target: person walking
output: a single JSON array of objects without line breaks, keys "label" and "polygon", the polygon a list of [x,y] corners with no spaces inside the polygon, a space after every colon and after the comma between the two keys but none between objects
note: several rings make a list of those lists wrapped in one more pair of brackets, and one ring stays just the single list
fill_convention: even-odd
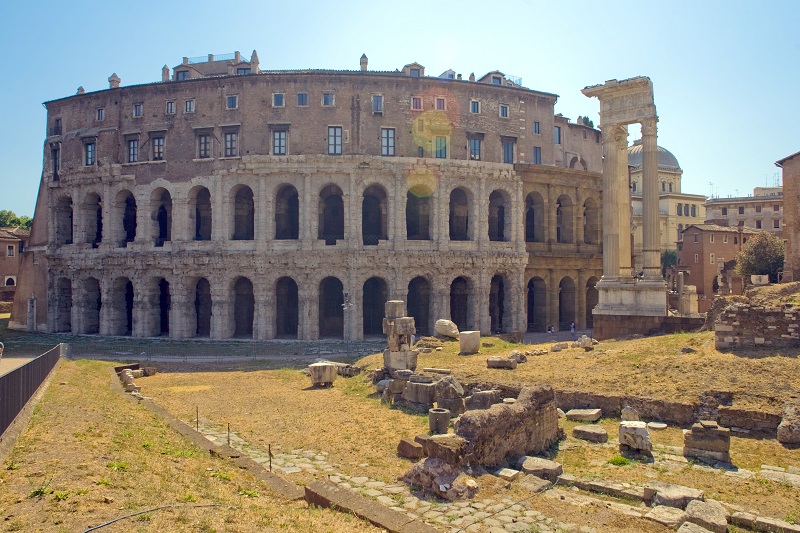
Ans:
[{"label": "person walking", "polygon": [[575,338],[575,324],[573,320],[570,324],[570,331],[572,338]]}]

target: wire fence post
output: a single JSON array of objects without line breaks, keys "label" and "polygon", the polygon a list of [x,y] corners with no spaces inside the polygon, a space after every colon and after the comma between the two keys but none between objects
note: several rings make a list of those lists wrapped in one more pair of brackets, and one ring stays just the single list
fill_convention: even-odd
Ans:
[{"label": "wire fence post", "polygon": [[199,406],[196,406],[196,430],[199,434]]}]

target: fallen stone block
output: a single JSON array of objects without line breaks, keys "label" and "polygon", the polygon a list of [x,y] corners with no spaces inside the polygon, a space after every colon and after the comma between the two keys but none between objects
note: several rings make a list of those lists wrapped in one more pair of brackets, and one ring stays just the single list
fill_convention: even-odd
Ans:
[{"label": "fallen stone block", "polygon": [[502,395],[501,391],[492,389],[494,390],[481,391],[477,391],[465,399],[465,405],[467,410],[484,409],[488,409],[493,405],[502,402]]},{"label": "fallen stone block", "polygon": [[458,328],[455,323],[449,320],[443,319],[438,319],[435,324],[434,331],[438,335],[455,339],[459,339],[459,332]]},{"label": "fallen stone block", "polygon": [[584,425],[573,428],[572,437],[579,439],[595,443],[604,443],[608,441],[608,433],[603,427],[595,425]]},{"label": "fallen stone block", "polygon": [[328,363],[314,363],[308,366],[313,386],[328,386],[333,384],[337,377],[338,373],[335,365]]},{"label": "fallen stone block", "polygon": [[656,522],[672,529],[677,529],[685,520],[686,513],[682,510],[677,508],[660,505],[655,507],[645,515],[645,518]]},{"label": "fallen stone block", "polygon": [[376,392],[379,394],[383,393],[384,391],[392,380],[386,379],[378,381],[375,385],[376,387]]},{"label": "fallen stone block", "polygon": [[541,492],[548,488],[552,484],[546,480],[536,476],[529,474],[523,474],[519,479],[519,485],[528,490],[536,493]]},{"label": "fallen stone block", "polygon": [[521,472],[517,470],[506,468],[502,468],[495,471],[494,475],[504,480],[509,481],[514,481],[520,476]]},{"label": "fallen stone block", "polygon": [[399,370],[409,370],[413,371],[416,369],[418,361],[418,350],[392,351],[386,349],[383,354],[384,367],[390,371]]},{"label": "fallen stone block", "polygon": [[487,368],[502,369],[509,369],[514,370],[517,366],[516,360],[504,358],[499,356],[492,356],[487,359]]},{"label": "fallen stone block", "polygon": [[633,453],[649,454],[652,450],[652,445],[646,423],[639,421],[620,421],[619,434],[620,451],[624,453],[635,452]]},{"label": "fallen stone block", "polygon": [[390,320],[401,318],[406,316],[405,303],[403,300],[387,300],[384,307],[385,313],[385,317]]},{"label": "fallen stone block", "polygon": [[744,512],[735,512],[731,514],[730,523],[738,527],[750,529],[755,529],[756,521],[758,517],[752,514]]},{"label": "fallen stone block", "polygon": [[688,503],[686,507],[686,521],[696,524],[716,533],[727,533],[728,514],[725,508],[718,502],[711,500],[707,501],[693,500]]},{"label": "fallen stone block", "polygon": [[644,487],[644,497],[646,502],[649,502],[653,506],[663,505],[676,508],[685,509],[689,502],[695,500],[704,500],[704,492],[700,490],[689,487],[658,481],[650,481]]},{"label": "fallen stone block", "polygon": [[518,350],[514,350],[509,354],[508,358],[514,360],[518,363],[523,363],[527,362],[527,357],[525,354]]},{"label": "fallen stone block", "polygon": [[553,484],[563,472],[563,468],[561,464],[547,459],[537,457],[523,456],[517,462],[516,467],[521,471],[549,481]]},{"label": "fallen stone block", "polygon": [[433,405],[435,396],[435,385],[432,383],[420,383],[409,381],[406,384],[402,394],[402,398],[404,401],[427,406],[429,408]]},{"label": "fallen stone block", "polygon": [[790,524],[784,521],[767,517],[758,517],[755,521],[755,529],[758,531],[763,531],[779,533],[793,533],[800,532],[800,525],[794,524]]},{"label": "fallen stone block", "polygon": [[687,457],[693,457],[710,459],[716,461],[730,462],[730,457],[729,453],[730,445],[730,430],[719,426],[715,421],[701,421],[701,422],[693,424],[692,428],[684,432],[684,444],[683,455]]},{"label": "fallen stone block", "polygon": [[475,354],[479,352],[481,340],[480,331],[463,331],[458,335],[459,341],[460,355],[468,355]]},{"label": "fallen stone block", "polygon": [[457,417],[465,412],[465,404],[464,399],[459,397],[460,398],[440,398],[436,401],[437,407],[449,410],[453,418]]},{"label": "fallen stone block", "polygon": [[800,405],[788,404],[784,406],[783,416],[781,421],[777,428],[777,440],[783,444],[800,445]]},{"label": "fallen stone block", "polygon": [[416,460],[421,459],[424,455],[423,446],[417,442],[407,438],[404,438],[399,441],[397,449],[397,455],[400,457]]},{"label": "fallen stone block", "polygon": [[640,421],[641,419],[639,414],[637,410],[629,406],[626,406],[622,409],[620,418],[624,421]]},{"label": "fallen stone block", "polygon": [[566,418],[569,420],[576,421],[595,422],[601,418],[602,413],[601,409],[572,409],[566,412]]},{"label": "fallen stone block", "polygon": [[698,525],[691,522],[684,522],[677,530],[678,533],[709,533],[710,530]]},{"label": "fallen stone block", "polygon": [[444,398],[451,399],[458,398],[460,399],[464,394],[464,388],[453,376],[446,376],[436,382],[434,387],[435,391],[435,398],[437,401]]},{"label": "fallen stone block", "polygon": [[462,437],[452,434],[446,434],[442,435],[432,435],[422,444],[425,455],[432,458],[438,458],[451,465],[458,466],[464,464],[464,456],[467,446],[467,441]]}]

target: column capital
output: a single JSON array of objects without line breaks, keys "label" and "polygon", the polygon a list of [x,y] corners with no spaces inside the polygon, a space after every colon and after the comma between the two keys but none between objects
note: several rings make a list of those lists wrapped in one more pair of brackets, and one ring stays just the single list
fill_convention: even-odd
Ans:
[{"label": "column capital", "polygon": [[658,117],[648,118],[640,121],[641,127],[641,131],[643,136],[648,135],[656,135],[656,131],[657,127]]}]

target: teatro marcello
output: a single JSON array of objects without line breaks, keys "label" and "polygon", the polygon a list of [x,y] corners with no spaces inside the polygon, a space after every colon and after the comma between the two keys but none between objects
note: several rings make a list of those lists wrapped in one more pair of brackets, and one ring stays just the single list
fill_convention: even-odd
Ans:
[{"label": "teatro marcello", "polygon": [[602,270],[601,245],[602,138],[588,121],[555,115],[557,95],[524,88],[519,80],[496,70],[479,77],[449,71],[431,76],[416,62],[391,71],[369,70],[366,55],[355,70],[270,70],[260,68],[257,53],[245,59],[238,53],[185,59],[171,70],[164,65],[160,82],[123,86],[115,73],[108,80],[108,88],[48,101],[44,163],[31,238],[24,254],[10,326],[30,330],[116,336],[191,338],[340,338],[352,341],[380,333],[386,299],[403,299],[420,335],[431,334],[436,318],[450,318],[462,329],[484,333],[542,331],[547,328],[590,327]]}]

